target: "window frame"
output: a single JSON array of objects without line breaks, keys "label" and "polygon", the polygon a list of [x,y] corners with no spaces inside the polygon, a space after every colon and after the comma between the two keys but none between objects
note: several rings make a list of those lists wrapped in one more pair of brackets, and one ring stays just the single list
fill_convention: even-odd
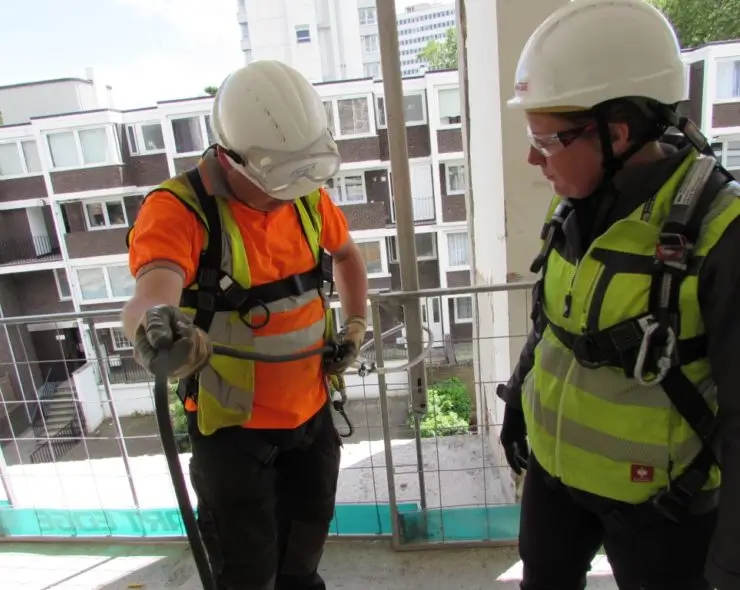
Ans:
[{"label": "window frame", "polygon": [[[43,174],[44,168],[40,153],[38,147],[38,143],[34,137],[22,138],[4,141],[0,141],[0,145],[6,145],[15,144],[22,170],[21,174],[10,174],[6,175],[0,174],[0,180],[5,180],[17,178],[22,178],[32,176],[38,176]],[[39,171],[31,171],[28,164],[23,148],[23,144],[29,142],[34,144],[36,148],[36,152],[39,162]]]},{"label": "window frame", "polygon": [[[453,318],[455,324],[472,324],[473,322],[474,311],[473,304],[473,296],[471,295],[452,296],[453,302]],[[464,318],[459,315],[459,301],[462,299],[469,299],[471,306],[471,314],[470,318]]]},{"label": "window frame", "polygon": [[[54,277],[57,290],[59,297],[59,301],[69,301],[73,299],[73,292],[72,287],[66,272],[66,268],[54,268],[52,270]],[[59,273],[64,273],[66,280],[67,286],[69,290],[69,295],[65,296],[62,292],[61,283]]]},{"label": "window frame", "polygon": [[[310,25],[306,24],[302,24],[300,25],[295,25],[296,44],[312,43],[311,33],[311,29]],[[298,33],[306,33],[306,38],[301,38]]]},{"label": "window frame", "polygon": [[[120,296],[114,296],[110,277],[109,273],[109,269],[115,267],[124,267],[128,272],[128,263],[116,263],[80,266],[74,267],[75,281],[74,289],[80,303],[83,304],[91,304],[128,301],[132,295]],[[103,298],[85,299],[80,283],[78,271],[91,270],[98,269],[102,270],[107,297]]]},{"label": "window frame", "polygon": [[[172,135],[173,145],[172,158],[178,158],[202,155],[203,151],[210,145],[208,124],[205,120],[210,117],[210,113],[206,112],[200,112],[198,113],[180,114],[168,117],[169,126],[169,130]],[[178,152],[175,138],[173,122],[176,120],[191,119],[199,118],[199,126],[204,144],[203,148],[187,152]]]},{"label": "window frame", "polygon": [[[48,130],[43,133],[51,171],[73,170],[118,165],[122,165],[121,153],[117,135],[115,128],[113,124],[98,124],[80,127]],[[80,137],[80,131],[96,130],[97,129],[102,129],[106,131],[106,136],[109,154],[112,157],[110,161],[86,164],[84,161],[84,154]],[[53,154],[49,138],[52,135],[64,134],[65,133],[72,133],[74,139],[78,164],[71,166],[56,166],[54,162]]]},{"label": "window frame", "polygon": [[[112,198],[100,199],[91,199],[82,201],[84,217],[87,231],[96,231],[114,229],[129,226],[128,213],[127,215],[125,200],[123,197],[110,197]],[[106,224],[102,226],[92,226],[89,218],[88,205],[93,204],[102,204],[104,205],[110,202],[120,203],[123,211],[124,219],[124,223],[114,225],[110,223],[107,207],[103,206],[103,211]]]},{"label": "window frame", "polygon": [[[121,352],[130,351],[134,349],[133,344],[129,341],[124,332],[122,327],[112,327],[108,328],[111,342],[112,348],[114,352]],[[116,337],[115,332],[118,330],[128,344],[125,346],[118,346]]]},{"label": "window frame", "polygon": [[[405,121],[406,127],[424,125],[428,125],[428,111],[425,96],[425,91],[421,90],[422,91],[411,91],[403,94],[404,101],[407,97],[418,96],[421,98],[422,108],[422,119],[413,121]],[[376,124],[378,129],[387,129],[387,113],[385,105],[385,98],[383,93],[375,96],[376,114],[377,120]]]},{"label": "window frame", "polygon": [[[457,230],[446,232],[445,237],[447,252],[447,271],[462,270],[469,270],[470,266],[470,260],[471,250],[469,242],[469,233],[467,229],[460,230]],[[464,235],[466,240],[467,248],[467,254],[468,262],[462,265],[453,265],[451,261],[450,252],[450,235]]]},{"label": "window frame", "polygon": [[[727,63],[731,64],[740,63],[740,57],[734,56],[730,56],[726,57],[721,57],[715,58],[715,76],[713,93],[714,95],[714,99],[713,104],[734,103],[740,102],[740,93],[736,96],[724,97],[719,97],[719,80],[718,71],[721,65]],[[737,66],[738,72],[738,76],[740,76],[740,65]],[[740,86],[740,79],[738,83]]]},{"label": "window frame", "polygon": [[[126,138],[129,149],[130,156],[139,156],[166,153],[166,142],[164,138],[164,130],[161,121],[155,120],[129,124],[126,125]],[[142,128],[145,126],[152,126],[159,125],[162,135],[164,146],[160,149],[147,149],[145,145]],[[136,144],[132,146],[131,137],[132,132]]]},{"label": "window frame", "polygon": [[[718,161],[721,165],[729,171],[740,170],[740,165],[729,168],[728,161],[729,156],[740,157],[740,149],[730,149],[729,147],[731,143],[736,143],[740,145],[740,137],[732,136],[726,136],[728,137],[718,138],[711,142],[712,146]],[[715,144],[720,146],[719,153],[714,148]]]},{"label": "window frame", "polygon": [[[421,261],[438,260],[439,256],[438,249],[438,245],[437,232],[431,231],[433,232],[415,232],[415,241],[418,240],[418,237],[427,235],[432,236],[433,254],[429,255],[419,255],[418,242],[416,243],[417,247],[417,255],[416,260]],[[398,263],[398,246],[397,235],[386,236],[386,245],[388,261],[389,263]]]},{"label": "window frame", "polygon": [[[363,54],[375,54],[380,52],[380,42],[378,33],[369,33],[365,34],[360,34],[360,40]],[[368,39],[374,39],[375,42],[372,48],[368,48]]]},{"label": "window frame", "polygon": [[449,172],[451,167],[462,167],[463,171],[465,184],[467,184],[467,170],[465,160],[450,160],[444,162],[445,180],[445,193],[447,196],[460,195],[464,195],[466,191],[466,186],[463,186],[462,190],[452,190],[450,186],[450,176]]},{"label": "window frame", "polygon": [[437,129],[456,129],[462,127],[462,105],[460,105],[460,114],[458,115],[461,119],[459,123],[442,123],[441,119],[439,106],[440,104],[440,93],[447,91],[458,91],[458,102],[460,98],[460,89],[459,85],[449,85],[447,86],[440,86],[435,89],[436,96],[437,116]]},{"label": "window frame", "polygon": [[367,238],[363,239],[356,239],[355,242],[358,245],[372,243],[378,244],[380,255],[381,270],[377,272],[367,272],[368,278],[380,278],[390,276],[388,269],[388,259],[385,244],[385,240],[382,238]]},{"label": "window frame", "polygon": [[[358,7],[358,21],[361,26],[373,25],[377,25],[377,10],[375,6],[371,7]],[[372,21],[368,21],[367,15],[372,15]]]},{"label": "window frame", "polygon": [[[347,95],[322,98],[322,102],[331,104],[331,121],[329,121],[329,126],[335,140],[362,138],[367,137],[372,137],[377,135],[376,120],[374,102],[372,93],[363,93],[361,94],[351,94]],[[341,128],[338,104],[339,101],[355,100],[357,99],[363,99],[367,101],[368,115],[368,131],[364,131],[355,133],[342,133]]]},{"label": "window frame", "polygon": [[[337,187],[336,181],[339,180],[341,189],[340,193],[346,196],[346,178],[359,176],[362,182],[363,200],[353,201],[342,200],[338,201],[331,198],[333,203],[338,206],[350,206],[368,203],[367,202],[367,189],[365,176],[363,170],[353,171],[348,170],[339,172],[331,179],[335,181],[335,190]],[[329,192],[330,188],[326,190]]]}]

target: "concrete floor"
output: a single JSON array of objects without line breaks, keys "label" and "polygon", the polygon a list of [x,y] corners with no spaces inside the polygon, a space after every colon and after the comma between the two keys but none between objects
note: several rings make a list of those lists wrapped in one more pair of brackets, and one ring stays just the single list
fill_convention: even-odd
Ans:
[{"label": "concrete floor", "polygon": [[[188,550],[183,544],[153,545],[24,544],[0,544],[0,590],[122,590],[129,589],[152,590],[196,590],[201,588]],[[462,549],[404,552],[393,552],[386,541],[368,542],[330,542],[321,569],[330,590],[403,590],[420,586],[427,590],[516,590],[520,577],[516,548]],[[605,559],[597,556],[592,568],[588,589],[616,590]]]}]

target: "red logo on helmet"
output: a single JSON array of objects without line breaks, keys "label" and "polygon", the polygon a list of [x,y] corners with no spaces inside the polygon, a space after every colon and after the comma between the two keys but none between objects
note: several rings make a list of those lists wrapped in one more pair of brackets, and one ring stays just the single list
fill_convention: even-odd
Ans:
[{"label": "red logo on helmet", "polygon": [[524,93],[528,91],[529,82],[525,81],[521,81],[516,83],[515,87],[515,91],[518,93]]}]

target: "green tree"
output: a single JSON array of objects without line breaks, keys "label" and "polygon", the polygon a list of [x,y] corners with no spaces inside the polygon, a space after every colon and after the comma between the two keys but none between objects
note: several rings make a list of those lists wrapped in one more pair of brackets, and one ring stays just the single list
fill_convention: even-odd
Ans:
[{"label": "green tree", "polygon": [[441,43],[435,39],[429,41],[422,51],[418,55],[418,59],[426,62],[429,71],[448,69],[454,69],[458,67],[458,52],[457,33],[455,28],[451,28],[446,31],[446,37]]},{"label": "green tree", "polygon": [[692,48],[707,43],[717,41],[723,41],[740,38],[740,0],[646,0],[651,4],[661,10],[671,22],[676,30],[682,48]]},{"label": "green tree", "polygon": [[217,94],[218,88],[215,86],[205,86],[204,91],[207,95],[211,96],[215,96],[216,92]]}]

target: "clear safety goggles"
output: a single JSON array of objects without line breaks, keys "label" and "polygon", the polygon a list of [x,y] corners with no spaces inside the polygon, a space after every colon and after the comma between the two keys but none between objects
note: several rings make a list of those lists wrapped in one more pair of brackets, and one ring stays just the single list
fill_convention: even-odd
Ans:
[{"label": "clear safety goggles", "polygon": [[229,158],[232,165],[269,194],[278,193],[305,179],[319,186],[337,174],[341,163],[336,144],[328,130],[314,142],[304,149],[292,152],[266,149],[255,147],[242,155],[243,164]]},{"label": "clear safety goggles", "polygon": [[551,157],[562,151],[586,133],[596,128],[594,122],[589,124],[557,132],[546,134],[533,133],[528,127],[527,132],[528,138],[530,146],[546,157]]}]

